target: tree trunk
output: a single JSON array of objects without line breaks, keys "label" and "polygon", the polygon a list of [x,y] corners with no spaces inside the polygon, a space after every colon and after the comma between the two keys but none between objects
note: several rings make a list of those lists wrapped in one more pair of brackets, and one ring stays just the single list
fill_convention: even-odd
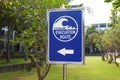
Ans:
[{"label": "tree trunk", "polygon": [[102,53],[102,61],[105,61],[105,53]]},{"label": "tree trunk", "polygon": [[36,61],[36,65],[38,77],[38,80],[44,80],[44,79],[47,75],[50,69],[51,65],[52,64],[47,64],[45,68],[42,73],[42,76],[41,73],[40,67],[38,63],[38,58]]},{"label": "tree trunk", "polygon": [[31,61],[30,65],[27,70],[27,71],[31,71],[32,70],[32,66],[36,65],[35,64],[35,61],[33,57],[34,56],[29,56],[29,58]]},{"label": "tree trunk", "polygon": [[28,59],[28,49],[25,49],[25,61],[29,60]]},{"label": "tree trunk", "polygon": [[50,69],[51,65],[52,64],[47,64],[45,69],[44,70],[43,74],[42,75],[42,80],[46,77]]},{"label": "tree trunk", "polygon": [[10,26],[8,26],[8,30],[7,39],[7,49],[6,58],[6,62],[10,62]]},{"label": "tree trunk", "polygon": [[36,67],[38,76],[38,80],[43,80],[41,74],[40,67],[38,63],[39,56],[37,55],[36,63]]},{"label": "tree trunk", "polygon": [[[52,64],[46,64],[46,66],[42,74],[42,80],[46,77],[50,69],[51,65]],[[43,46],[44,46],[44,53],[47,53],[47,44],[45,42]]]},{"label": "tree trunk", "polygon": [[93,46],[91,44],[89,48],[90,50],[90,54],[94,53],[93,52]]}]

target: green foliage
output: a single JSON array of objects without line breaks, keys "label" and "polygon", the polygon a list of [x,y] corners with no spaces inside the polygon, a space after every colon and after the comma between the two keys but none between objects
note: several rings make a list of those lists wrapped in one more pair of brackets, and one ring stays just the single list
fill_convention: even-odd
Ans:
[{"label": "green foliage", "polygon": [[97,28],[93,25],[90,26],[89,25],[86,31],[86,35],[89,34],[93,34],[91,33],[97,32],[96,29]]},{"label": "green foliage", "polygon": [[117,10],[118,9],[120,9],[120,0],[107,0],[103,1],[108,3],[111,2],[112,2],[112,4],[113,8]]},{"label": "green foliage", "polygon": [[120,8],[120,0],[114,0],[113,4],[112,4],[115,9]]},{"label": "green foliage", "polygon": [[110,48],[115,50],[116,49],[120,49],[119,45],[120,43],[120,37],[119,39],[120,35],[119,37],[120,31],[120,14],[119,16],[120,10],[120,0],[105,0],[105,2],[112,2],[111,17],[110,15],[111,22],[109,26],[111,26],[110,30],[105,31],[105,34],[104,32],[102,39],[101,37],[102,41],[102,46],[105,47],[106,46]]},{"label": "green foliage", "polygon": [[42,45],[46,45],[47,39],[47,22],[46,13],[47,9],[55,8],[59,8],[62,4],[68,4],[63,0],[36,0],[16,0],[14,3],[14,4],[16,11],[14,11],[18,14],[13,16],[16,16],[16,25],[17,25],[15,29],[21,34],[18,34],[16,40],[16,41],[23,44],[26,49],[28,49],[36,45],[36,48],[42,47],[40,48],[44,48],[46,47]]},{"label": "green foliage", "polygon": [[16,43],[22,43],[26,49],[29,49],[34,46],[34,47],[38,48],[42,47],[40,48],[46,48],[47,42],[47,22],[46,13],[48,9],[59,8],[60,8],[61,5],[64,4],[66,5],[68,3],[64,0],[0,0],[0,23],[1,21],[0,28],[1,28],[5,26],[8,26],[9,28],[8,39],[9,37],[12,33],[13,30],[16,30],[18,34],[17,33]]},{"label": "green foliage", "polygon": [[114,0],[106,0],[103,2],[112,2]]},{"label": "green foliage", "polygon": [[89,25],[85,33],[85,42],[86,46],[89,46],[94,44],[94,39],[97,32],[96,29],[97,28],[93,25],[90,26]]},{"label": "green foliage", "polygon": [[9,19],[13,20],[14,14],[15,13],[11,14],[13,10],[11,9],[12,7],[12,2],[10,2],[6,0],[2,0],[1,2],[0,0],[0,22],[2,22],[2,24],[0,24],[0,27],[4,27],[4,26],[8,25],[8,21]]}]

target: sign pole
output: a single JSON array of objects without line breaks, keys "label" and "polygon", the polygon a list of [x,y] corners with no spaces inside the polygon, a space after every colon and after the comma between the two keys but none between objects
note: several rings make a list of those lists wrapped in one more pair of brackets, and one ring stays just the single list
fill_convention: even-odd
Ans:
[{"label": "sign pole", "polygon": [[67,80],[67,64],[71,63],[84,64],[84,40],[83,42],[84,36],[82,35],[84,35],[83,31],[85,30],[83,30],[84,24],[84,8],[79,8],[81,9],[75,8],[77,9],[70,8],[72,9],[56,9],[52,10],[52,9],[47,11],[48,28],[48,53],[47,58],[48,63],[52,64],[53,63],[57,64],[58,63],[62,64],[63,66],[63,80]]},{"label": "sign pole", "polygon": [[63,64],[63,80],[67,80],[67,64]]}]

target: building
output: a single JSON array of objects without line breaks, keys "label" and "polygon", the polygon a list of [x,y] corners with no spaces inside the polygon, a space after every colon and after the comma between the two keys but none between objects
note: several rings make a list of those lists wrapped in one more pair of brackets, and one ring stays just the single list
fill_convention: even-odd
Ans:
[{"label": "building", "polygon": [[96,30],[99,31],[103,31],[110,28],[108,25],[108,23],[95,23],[97,24],[93,24],[91,25],[95,26]]},{"label": "building", "polygon": [[66,0],[67,2],[71,2],[73,0]]}]

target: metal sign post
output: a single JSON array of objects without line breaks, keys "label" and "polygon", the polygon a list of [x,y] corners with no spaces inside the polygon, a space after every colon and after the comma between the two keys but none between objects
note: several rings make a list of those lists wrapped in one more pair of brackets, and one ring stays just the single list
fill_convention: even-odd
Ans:
[{"label": "metal sign post", "polygon": [[67,80],[67,64],[63,64],[63,80]]},{"label": "metal sign post", "polygon": [[75,9],[52,9],[47,11],[48,28],[48,52],[47,59],[48,63],[53,64],[63,64],[63,80],[67,80],[67,64],[72,63],[80,64],[84,64],[84,43],[83,39],[84,39],[83,35],[84,31],[84,13],[83,15],[84,8],[77,8]]}]

